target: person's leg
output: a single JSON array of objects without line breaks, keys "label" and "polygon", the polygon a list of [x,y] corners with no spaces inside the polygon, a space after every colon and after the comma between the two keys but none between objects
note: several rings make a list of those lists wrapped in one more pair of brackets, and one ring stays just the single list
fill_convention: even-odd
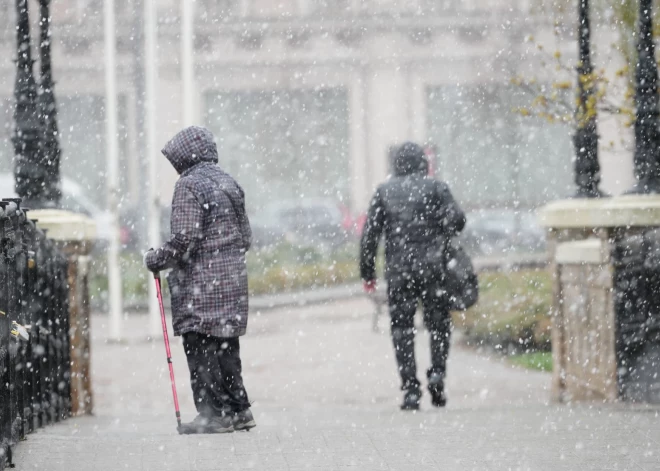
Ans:
[{"label": "person's leg", "polygon": [[220,398],[223,403],[224,408],[236,413],[248,409],[250,405],[243,381],[242,376],[242,364],[240,356],[240,346],[239,337],[234,338],[218,338],[219,347],[217,353],[221,376]]},{"label": "person's leg", "polygon": [[425,324],[430,335],[431,360],[432,366],[427,370],[428,387],[432,397],[433,404],[440,407],[446,405],[446,399],[444,391],[444,381],[446,373],[446,365],[450,347],[451,325],[451,319],[444,292],[438,280],[431,279],[426,285],[426,289],[422,293],[422,300]]},{"label": "person's leg", "polygon": [[234,338],[229,338],[219,339],[221,346],[219,353],[219,361],[222,374],[222,399],[226,407],[230,408],[234,415],[234,425],[237,430],[248,430],[256,426],[254,419],[250,410],[250,404],[247,393],[242,378],[242,364],[240,356],[240,342],[238,337]]},{"label": "person's leg", "polygon": [[391,331],[394,349],[401,381],[401,390],[407,391],[402,408],[407,409],[414,409],[418,407],[420,394],[419,388],[420,384],[416,376],[416,364],[414,346],[414,317],[418,301],[416,286],[412,278],[403,272],[392,277],[388,283],[388,297],[391,320]]},{"label": "person's leg", "polygon": [[213,381],[209,374],[209,369],[206,336],[193,332],[183,334],[183,343],[189,369],[191,386],[196,409],[201,416],[210,417],[214,415],[212,407],[209,403],[208,388]]},{"label": "person's leg", "polygon": [[222,433],[234,431],[232,420],[220,399],[219,388],[221,377],[216,352],[220,349],[216,338],[197,333],[187,333],[183,335],[184,347],[190,372],[192,390],[196,408],[199,414],[192,422],[182,425],[179,432],[185,434],[204,433]]}]

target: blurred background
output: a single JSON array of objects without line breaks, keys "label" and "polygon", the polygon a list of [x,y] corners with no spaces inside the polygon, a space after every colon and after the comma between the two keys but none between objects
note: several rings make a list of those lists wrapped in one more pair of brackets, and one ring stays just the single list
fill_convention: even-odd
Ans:
[{"label": "blurred background", "polygon": [[[481,0],[194,0],[192,107],[193,122],[208,127],[216,136],[221,166],[235,177],[245,190],[257,248],[251,253],[252,289],[270,291],[318,284],[357,281],[357,244],[373,189],[388,176],[391,148],[408,139],[425,144],[435,177],[448,182],[457,200],[468,213],[468,225],[461,239],[469,253],[481,257],[505,257],[511,254],[544,253],[545,237],[533,213],[543,203],[571,195],[573,188],[572,125],[521,114],[516,110],[530,102],[529,91],[511,79],[530,74],[551,85],[557,78],[544,76],[541,67],[552,54],[576,58],[575,8],[568,2]],[[62,155],[63,207],[88,214],[96,221],[99,239],[95,251],[104,252],[110,232],[106,169],[103,7],[102,0],[57,0],[52,4],[53,59]],[[141,304],[146,290],[140,255],[147,247],[147,162],[145,112],[144,2],[116,0],[116,29],[121,263],[126,305]],[[157,0],[156,5],[157,30],[156,141],[159,148],[182,127],[181,3],[173,0]],[[11,0],[0,0],[0,185],[5,196],[12,191],[13,84],[15,75],[15,8]],[[618,139],[600,149],[604,190],[616,195],[633,183],[630,149]],[[161,238],[169,236],[169,203],[177,176],[159,154],[157,186]],[[612,23],[613,7],[605,0],[592,7],[593,43],[609,44],[621,36]],[[93,301],[102,309],[106,283],[103,257],[96,257]],[[625,59],[597,46],[594,54],[612,76]],[[627,136],[617,120],[601,120],[601,132]],[[315,276],[305,282],[305,271],[310,265]],[[559,90],[571,104],[571,90]],[[550,43],[552,52],[543,51],[540,43]]]}]

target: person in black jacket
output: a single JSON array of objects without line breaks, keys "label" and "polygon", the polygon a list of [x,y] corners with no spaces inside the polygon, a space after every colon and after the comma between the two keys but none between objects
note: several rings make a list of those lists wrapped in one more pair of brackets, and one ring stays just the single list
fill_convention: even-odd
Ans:
[{"label": "person in black jacket", "polygon": [[465,227],[465,215],[456,202],[446,184],[428,176],[428,163],[423,150],[419,145],[407,141],[398,149],[393,162],[393,176],[378,187],[371,202],[361,242],[360,269],[366,292],[376,291],[375,259],[380,238],[384,234],[386,242],[386,258],[385,277],[388,284],[388,300],[391,318],[391,330],[397,363],[405,395],[401,408],[405,410],[418,410],[421,396],[420,383],[417,378],[414,350],[414,318],[418,303],[422,303],[425,324],[430,333],[432,366],[427,372],[428,386],[433,406],[442,407],[446,404],[444,382],[451,330],[451,322],[447,298],[443,288],[444,250],[451,239]]}]

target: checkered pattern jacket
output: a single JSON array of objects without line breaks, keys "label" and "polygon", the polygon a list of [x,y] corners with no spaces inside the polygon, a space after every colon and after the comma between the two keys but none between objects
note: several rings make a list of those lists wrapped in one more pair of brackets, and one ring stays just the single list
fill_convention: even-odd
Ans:
[{"label": "checkered pattern jacket", "polygon": [[172,303],[174,334],[179,336],[190,331],[221,337],[237,337],[245,334],[248,320],[248,285],[245,257],[251,241],[251,231],[245,208],[243,191],[234,179],[217,166],[218,156],[212,134],[204,128],[189,127],[177,134],[162,151],[180,175],[174,191],[171,221],[171,239],[156,251],[150,251],[144,259],[149,270],[156,271],[172,268],[168,280]]}]

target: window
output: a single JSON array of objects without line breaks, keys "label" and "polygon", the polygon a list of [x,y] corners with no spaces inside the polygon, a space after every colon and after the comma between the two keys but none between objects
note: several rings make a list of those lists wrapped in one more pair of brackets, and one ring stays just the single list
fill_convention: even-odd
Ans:
[{"label": "window", "polygon": [[428,135],[438,149],[437,170],[440,178],[447,180],[459,201],[467,206],[474,207],[511,205],[514,199],[531,206],[536,206],[553,199],[568,196],[573,188],[571,128],[565,125],[549,125],[533,118],[524,118],[516,113],[515,108],[525,103],[523,93],[514,86],[500,84],[488,86],[450,86],[432,87],[427,90],[428,116]]},{"label": "window", "polygon": [[427,13],[441,15],[445,14],[456,13],[460,9],[462,5],[461,0],[420,0],[421,10]]},{"label": "window", "polygon": [[311,4],[310,10],[314,13],[321,14],[329,14],[338,15],[350,12],[351,6],[351,0],[310,0]]},{"label": "window", "polygon": [[213,23],[226,21],[239,13],[238,2],[237,0],[198,0],[196,4],[197,6],[197,16],[203,21]]},{"label": "window", "polygon": [[285,199],[327,197],[348,202],[349,188],[349,151],[348,100],[346,89],[341,88],[301,90],[270,90],[246,92],[219,92],[206,94],[206,123],[218,140],[217,144],[222,166],[235,176],[251,197],[252,209],[262,208],[274,199]]}]

